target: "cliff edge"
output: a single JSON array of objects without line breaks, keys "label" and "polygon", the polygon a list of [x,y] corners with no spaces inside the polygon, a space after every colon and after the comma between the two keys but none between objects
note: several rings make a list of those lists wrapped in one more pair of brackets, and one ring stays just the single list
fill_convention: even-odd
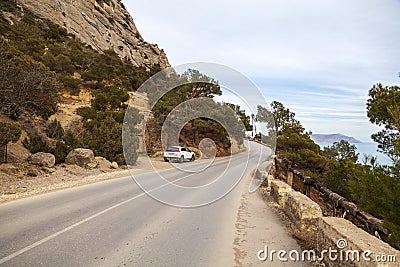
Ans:
[{"label": "cliff edge", "polygon": [[100,52],[112,49],[122,58],[130,60],[135,66],[145,66],[149,67],[154,64],[158,64],[163,68],[170,66],[166,55],[163,50],[156,45],[145,42],[137,29],[131,16],[120,0],[21,0],[17,0],[18,3],[27,8],[40,17],[51,21],[63,27],[70,33],[75,35],[79,40]]}]

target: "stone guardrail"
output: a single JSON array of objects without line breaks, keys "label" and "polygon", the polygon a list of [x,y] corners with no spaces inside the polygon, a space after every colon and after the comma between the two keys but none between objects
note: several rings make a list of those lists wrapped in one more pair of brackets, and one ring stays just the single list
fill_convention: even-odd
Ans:
[{"label": "stone guardrail", "polygon": [[291,167],[291,162],[285,158],[277,158],[275,160],[275,174],[276,178],[286,182],[288,184],[295,190],[300,192],[307,196],[320,205],[323,210],[324,214],[336,217],[343,217],[371,234],[383,238],[387,236],[388,232],[382,225],[382,221],[357,207],[357,205],[349,201],[345,198],[325,187],[322,183],[317,180],[305,175]]},{"label": "stone guardrail", "polygon": [[[322,261],[327,266],[400,266],[400,252],[370,233],[375,230],[383,233],[380,220],[360,210],[353,204],[316,182],[311,178],[305,176],[289,167],[283,166],[284,159],[276,158],[275,163],[271,170],[269,175],[261,170],[257,170],[257,175],[266,178],[263,186],[269,188],[269,195],[277,202],[278,206],[287,216],[293,229],[297,236],[308,244],[305,251],[309,261]],[[362,228],[348,220],[350,216],[357,221]],[[335,210],[330,214],[323,210],[330,207]],[[331,249],[334,253],[335,258],[328,257],[328,253]],[[330,201],[334,203],[326,206],[322,201]],[[318,202],[324,204],[324,208],[322,210]],[[323,254],[323,259],[317,259]],[[327,213],[332,216],[323,216]],[[351,216],[346,215],[347,211]],[[312,198],[317,199],[315,202]]]}]

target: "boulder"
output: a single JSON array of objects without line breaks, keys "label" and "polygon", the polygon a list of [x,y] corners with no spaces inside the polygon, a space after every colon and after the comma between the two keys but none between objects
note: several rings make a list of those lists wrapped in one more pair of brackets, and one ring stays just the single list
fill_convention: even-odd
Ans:
[{"label": "boulder", "polygon": [[278,180],[274,180],[272,181],[271,182],[271,194],[274,199],[279,205],[279,206],[282,210],[285,206],[288,193],[293,191],[293,190],[289,185],[282,181]]},{"label": "boulder", "polygon": [[54,166],[55,164],[55,157],[53,154],[41,152],[38,152],[28,157],[28,162],[31,164],[50,168]]},{"label": "boulder", "polygon": [[118,169],[119,166],[118,166],[117,162],[112,162],[111,164],[111,168],[114,169]]},{"label": "boulder", "polygon": [[96,160],[98,164],[98,166],[100,169],[101,170],[107,170],[111,169],[112,165],[111,167],[111,162],[106,159],[107,158],[101,157],[95,157]]},{"label": "boulder", "polygon": [[98,164],[94,156],[94,155],[93,151],[89,149],[78,148],[73,150],[67,155],[67,156],[65,160],[66,163],[72,165],[77,165],[84,168],[89,169],[97,168]]}]

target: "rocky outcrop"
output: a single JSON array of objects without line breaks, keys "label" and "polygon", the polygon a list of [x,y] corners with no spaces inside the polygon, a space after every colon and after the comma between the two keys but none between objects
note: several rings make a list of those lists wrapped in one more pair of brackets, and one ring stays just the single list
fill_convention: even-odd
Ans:
[{"label": "rocky outcrop", "polygon": [[103,157],[95,157],[95,159],[100,170],[105,171],[111,169],[111,165],[112,163],[105,158]]},{"label": "rocky outcrop", "polygon": [[55,157],[53,154],[41,152],[38,152],[28,157],[28,162],[31,164],[50,168],[54,166],[55,164]]},{"label": "rocky outcrop", "polygon": [[93,151],[89,149],[77,148],[70,152],[67,156],[65,160],[66,163],[72,165],[77,165],[84,168],[89,169],[97,168],[98,164],[94,156],[94,155]]},{"label": "rocky outcrop", "polygon": [[276,180],[275,180],[271,182],[271,194],[274,199],[279,205],[280,208],[283,209],[285,208],[286,201],[287,199],[287,195],[288,193],[293,191],[293,189],[287,184],[282,181]]},{"label": "rocky outcrop", "polygon": [[112,49],[122,58],[129,59],[135,66],[145,66],[149,67],[154,64],[159,64],[163,68],[168,67],[169,63],[165,53],[156,45],[145,42],[136,27],[131,16],[120,0],[16,0],[23,6],[27,8],[40,17],[51,21],[63,27],[70,33],[74,35],[84,43],[89,45],[96,50],[100,52]]}]

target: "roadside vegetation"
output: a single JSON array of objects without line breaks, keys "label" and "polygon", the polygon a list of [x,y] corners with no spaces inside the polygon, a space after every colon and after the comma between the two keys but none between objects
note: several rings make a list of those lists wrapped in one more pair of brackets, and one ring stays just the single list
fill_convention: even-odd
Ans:
[{"label": "roadside vegetation", "polygon": [[[198,107],[180,106],[180,114],[187,113],[182,118],[192,116],[196,118],[183,123],[183,127],[179,135],[179,144],[183,146],[194,147],[198,147],[201,140],[205,138],[209,138],[213,140],[217,147],[217,156],[225,156],[231,154],[231,142],[229,135],[234,138],[238,145],[242,145],[246,130],[251,130],[250,117],[246,115],[240,106],[228,103],[218,103],[211,100],[208,104],[201,100],[190,103],[198,103]],[[160,92],[149,92],[150,103],[155,102],[152,110],[153,118],[147,121],[147,131],[146,135],[147,153],[154,154],[163,150],[161,143],[161,130],[168,115],[179,105],[189,100],[203,98],[212,100],[215,96],[223,94],[217,81],[203,74],[197,70],[190,69],[182,74],[171,73],[168,82],[175,80],[184,85],[175,88],[164,95],[157,102],[154,96]],[[228,133],[221,123],[222,122],[230,126],[232,132]],[[239,124],[243,121],[243,127]],[[178,124],[178,121],[173,122]],[[180,126],[176,125],[175,128]]]},{"label": "roadside vegetation", "polygon": [[[92,148],[96,156],[102,156],[121,165],[125,163],[122,147],[122,125],[129,98],[128,92],[135,91],[150,77],[162,69],[157,64],[149,68],[134,66],[131,62],[121,59],[111,50],[101,53],[83,44],[62,28],[55,24],[37,17],[28,10],[22,8],[13,0],[1,0],[0,7],[0,114],[7,117],[7,121],[0,121],[0,146],[6,149],[9,142],[16,142],[24,130],[28,135],[22,143],[31,152],[49,152],[55,155],[57,164],[63,162],[67,154],[76,147]],[[396,248],[400,248],[400,87],[377,84],[370,90],[367,105],[367,114],[371,122],[383,128],[371,137],[378,144],[380,150],[392,159],[393,166],[378,166],[375,158],[368,156],[360,159],[355,146],[343,141],[334,144],[330,147],[321,148],[311,140],[310,135],[296,118],[294,113],[276,100],[271,105],[271,110],[274,115],[278,154],[291,160],[296,168],[323,182],[326,186],[359,205],[363,209],[384,221],[384,225],[391,233],[386,241]],[[162,150],[160,138],[162,125],[170,112],[181,103],[191,99],[204,97],[211,99],[222,92],[217,82],[195,70],[189,70],[181,75],[172,74],[190,84],[179,87],[163,96],[154,106],[152,116],[147,125],[147,152],[153,155]],[[200,117],[185,123],[179,138],[180,145],[196,147],[203,138],[212,138],[218,146],[217,156],[230,154],[231,142],[225,129],[216,120]],[[82,89],[89,90],[93,98],[90,106],[77,109],[82,119],[77,126],[64,129],[59,121],[47,119],[58,111],[62,93],[78,95]],[[242,121],[247,132],[252,130],[250,119],[239,106],[227,103],[219,103],[230,107],[236,114],[237,122]],[[259,106],[256,120],[267,121],[266,108]],[[244,130],[238,127],[234,137],[239,145],[243,143]],[[132,128],[143,118],[136,109],[131,116]],[[135,163],[138,154],[134,153],[129,163]],[[205,114],[216,112],[211,109],[201,111]],[[259,136],[260,139],[268,139],[268,136]],[[199,79],[204,82],[189,83]],[[155,100],[149,94],[150,103]]]},{"label": "roadside vegetation", "polygon": [[[299,121],[295,119],[295,114],[288,109],[281,103],[276,101],[271,104],[271,108],[275,121],[277,136],[277,153],[289,159],[295,168],[312,177],[324,183],[327,187],[355,203],[362,209],[383,220],[384,226],[390,233],[385,241],[397,249],[400,249],[400,149],[400,88],[396,86],[384,86],[377,83],[369,92],[369,98],[367,104],[367,113],[371,122],[384,128],[379,132],[372,135],[372,139],[378,143],[379,150],[389,156],[392,160],[393,164],[389,166],[380,166],[372,155],[358,155],[355,146],[345,141],[336,142],[332,146],[321,148],[310,138],[311,132],[306,132],[304,128]],[[263,107],[259,107],[259,112],[258,116],[262,115]]]},{"label": "roadside vegetation", "polygon": [[[83,147],[92,149],[96,155],[105,157],[120,164],[124,164],[121,141],[122,123],[127,102],[129,98],[128,92],[136,90],[145,80],[160,70],[159,66],[155,65],[149,69],[143,66],[137,67],[130,62],[119,58],[115,52],[110,50],[103,53],[99,53],[90,47],[83,44],[62,28],[52,22],[38,18],[27,9],[23,9],[13,0],[1,0],[0,8],[0,112],[12,120],[29,134],[23,143],[32,153],[41,151],[52,153],[56,156],[57,163],[63,162],[68,152],[77,147]],[[50,116],[57,112],[62,93],[78,95],[82,89],[90,90],[93,96],[91,107],[79,109],[79,114],[83,118],[81,124],[71,129],[63,129],[58,121],[47,121]],[[41,127],[28,124],[36,118],[42,119]],[[136,122],[141,120],[138,111]]]},{"label": "roadside vegetation", "polygon": [[[2,0],[0,4],[0,112],[20,126],[28,134],[23,143],[32,153],[47,152],[56,155],[56,163],[62,163],[69,152],[74,148],[81,147],[92,149],[96,156],[102,156],[121,165],[125,163],[122,146],[122,125],[129,98],[128,92],[136,91],[147,79],[161,70],[159,65],[148,67],[143,66],[137,67],[130,62],[119,58],[115,52],[111,50],[100,53],[88,46],[83,44],[61,27],[47,20],[40,19],[28,10],[21,7],[13,0]],[[171,74],[187,82],[199,79],[205,82],[182,86],[164,96],[155,106],[152,112],[153,118],[148,124],[148,153],[153,154],[162,150],[159,140],[161,127],[168,113],[180,103],[189,99],[204,97],[211,98],[222,93],[217,82],[195,70],[189,70],[181,75]],[[180,134],[180,144],[188,146],[197,146],[201,139],[208,137],[214,139],[219,150],[218,155],[224,155],[230,153],[231,142],[225,129],[217,122],[207,118],[198,118],[187,123]],[[83,118],[80,123],[64,129],[57,120],[49,121],[49,117],[57,112],[59,105],[63,100],[61,94],[79,95],[82,89],[90,91],[93,98],[90,106],[79,108],[77,112]],[[246,128],[251,129],[249,118],[239,106],[229,105],[236,112],[238,119],[243,119]],[[143,117],[138,110],[133,110],[131,121],[133,130]],[[244,136],[244,131],[238,131],[235,137],[240,145]],[[133,152],[130,164],[136,161],[137,153]],[[132,143],[132,148],[135,152],[136,145]],[[152,95],[148,95],[151,101]]]}]

